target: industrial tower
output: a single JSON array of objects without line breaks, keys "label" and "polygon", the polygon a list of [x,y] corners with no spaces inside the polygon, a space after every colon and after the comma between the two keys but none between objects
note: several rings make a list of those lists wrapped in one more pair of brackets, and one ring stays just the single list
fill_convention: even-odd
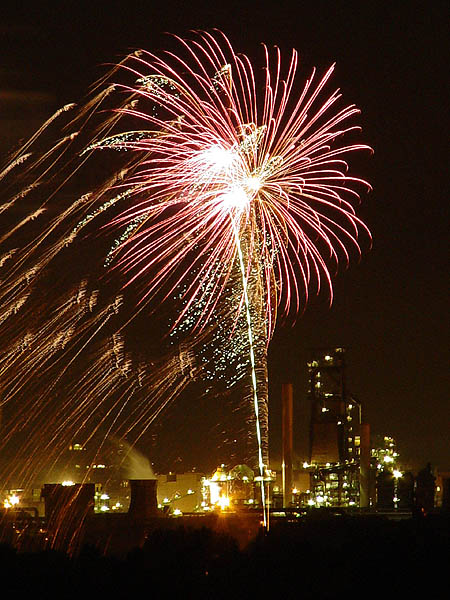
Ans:
[{"label": "industrial tower", "polygon": [[311,405],[310,438],[310,466],[312,495],[317,505],[330,506],[368,506],[368,477],[370,453],[369,427],[361,422],[361,403],[347,392],[345,374],[345,351],[342,347],[334,349],[318,350],[313,352],[308,362],[309,394]]}]

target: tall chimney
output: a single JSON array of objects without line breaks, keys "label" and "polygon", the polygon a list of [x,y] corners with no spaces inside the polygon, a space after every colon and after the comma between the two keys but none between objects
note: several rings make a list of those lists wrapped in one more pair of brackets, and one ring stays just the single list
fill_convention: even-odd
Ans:
[{"label": "tall chimney", "polygon": [[283,495],[283,503],[285,507],[291,506],[292,498],[292,465],[293,443],[293,388],[292,383],[283,383],[282,386],[282,473]]},{"label": "tall chimney", "polygon": [[157,495],[156,491],[157,487],[157,479],[135,479],[133,480],[129,479],[131,496],[128,515],[135,519],[144,520],[158,515],[157,500]]}]

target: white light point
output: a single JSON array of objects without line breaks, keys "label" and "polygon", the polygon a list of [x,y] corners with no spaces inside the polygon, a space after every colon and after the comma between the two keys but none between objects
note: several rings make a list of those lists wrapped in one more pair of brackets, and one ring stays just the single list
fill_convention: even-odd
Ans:
[{"label": "white light point", "polygon": [[220,200],[223,205],[225,209],[235,209],[239,212],[243,212],[247,208],[249,204],[249,197],[246,193],[243,187],[239,185],[234,185],[222,194],[220,196]]},{"label": "white light point", "polygon": [[225,496],[221,496],[218,501],[217,504],[220,506],[221,510],[224,510],[230,506],[230,500],[229,498]]},{"label": "white light point", "polygon": [[219,145],[214,145],[199,153],[198,158],[200,161],[204,161],[213,171],[217,172],[230,170],[235,159],[235,155],[234,152]]},{"label": "white light point", "polygon": [[257,194],[260,189],[262,185],[262,182],[260,177],[253,175],[248,177],[247,177],[244,182],[245,187],[253,194]]}]

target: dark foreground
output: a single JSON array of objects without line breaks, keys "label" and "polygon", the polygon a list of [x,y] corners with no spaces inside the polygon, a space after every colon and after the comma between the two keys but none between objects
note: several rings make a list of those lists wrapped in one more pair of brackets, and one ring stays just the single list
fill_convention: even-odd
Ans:
[{"label": "dark foreground", "polygon": [[97,596],[104,599],[141,597],[150,598],[297,598],[301,599],[380,598],[445,598],[450,588],[450,514],[436,514],[421,518],[393,521],[380,517],[346,516],[306,519],[296,523],[277,523],[268,534],[261,533],[245,548],[241,550],[231,536],[207,528],[193,529],[186,527],[152,530],[142,547],[133,550],[124,558],[105,556],[91,546],[84,546],[77,557],[70,558],[65,554],[49,550],[32,553],[21,553],[7,545],[0,546],[1,597],[22,597],[26,594],[39,599],[53,598],[66,599]]}]

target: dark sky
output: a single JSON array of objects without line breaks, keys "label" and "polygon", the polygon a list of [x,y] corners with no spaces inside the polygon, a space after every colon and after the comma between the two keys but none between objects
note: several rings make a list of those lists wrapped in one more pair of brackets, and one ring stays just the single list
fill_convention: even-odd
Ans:
[{"label": "dark sky", "polygon": [[448,12],[445,2],[283,2],[178,2],[166,0],[159,2],[92,2],[89,9],[79,2],[22,3],[21,8],[9,6],[0,10],[0,103],[1,151],[51,113],[54,106],[83,97],[88,85],[103,73],[102,63],[114,62],[137,46],[156,51],[163,43],[164,32],[186,34],[189,29],[221,28],[230,38],[234,47],[256,58],[260,55],[259,42],[279,45],[284,52],[295,46],[299,52],[307,75],[314,64],[322,69],[337,61],[334,82],[341,87],[346,101],[362,108],[363,139],[375,149],[374,157],[358,159],[357,174],[370,180],[375,192],[365,197],[359,213],[373,233],[373,248],[336,279],[334,305],[329,311],[325,298],[314,299],[294,328],[279,328],[270,350],[273,427],[273,452],[277,454],[278,406],[278,385],[284,377],[296,383],[297,430],[296,448],[300,457],[306,449],[306,429],[300,420],[305,414],[305,359],[310,347],[347,346],[348,387],[364,404],[364,414],[374,433],[394,435],[404,461],[416,468],[428,462],[450,470],[448,346],[447,251],[448,195],[444,191],[448,179],[446,150],[448,101]]}]

